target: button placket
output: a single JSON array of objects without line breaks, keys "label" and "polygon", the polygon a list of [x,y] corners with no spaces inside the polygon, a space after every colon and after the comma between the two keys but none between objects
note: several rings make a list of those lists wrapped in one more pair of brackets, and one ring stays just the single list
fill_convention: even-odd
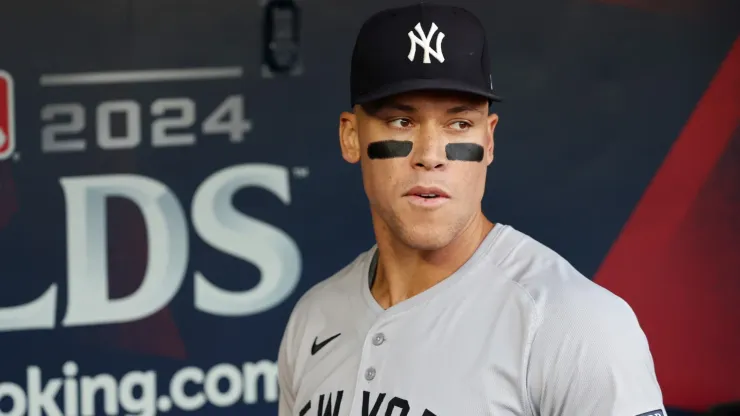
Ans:
[{"label": "button placket", "polygon": [[366,382],[371,382],[377,377],[377,371],[376,367],[372,365],[372,362],[376,360],[378,354],[383,354],[378,350],[374,350],[385,343],[387,339],[383,331],[375,330],[379,328],[371,328],[366,339],[366,342],[363,354],[363,362],[366,366],[363,376]]}]

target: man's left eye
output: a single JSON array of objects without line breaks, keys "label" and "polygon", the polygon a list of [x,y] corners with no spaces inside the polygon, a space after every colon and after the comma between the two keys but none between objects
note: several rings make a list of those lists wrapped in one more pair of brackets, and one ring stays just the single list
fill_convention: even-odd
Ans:
[{"label": "man's left eye", "polygon": [[468,123],[463,121],[457,121],[453,123],[452,124],[453,128],[457,129],[458,130],[465,130],[470,128],[472,126]]}]

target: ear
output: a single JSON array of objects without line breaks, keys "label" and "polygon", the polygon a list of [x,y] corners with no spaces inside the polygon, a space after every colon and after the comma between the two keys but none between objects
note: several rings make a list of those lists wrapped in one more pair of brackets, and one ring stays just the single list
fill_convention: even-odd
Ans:
[{"label": "ear", "polygon": [[487,123],[487,131],[485,149],[486,164],[489,165],[493,162],[494,156],[494,132],[496,127],[498,123],[499,118],[497,114],[493,113],[488,116]]},{"label": "ear", "polygon": [[350,112],[342,112],[340,116],[339,133],[340,145],[343,158],[348,162],[353,164],[359,162],[361,156],[358,131],[357,126],[357,115]]}]

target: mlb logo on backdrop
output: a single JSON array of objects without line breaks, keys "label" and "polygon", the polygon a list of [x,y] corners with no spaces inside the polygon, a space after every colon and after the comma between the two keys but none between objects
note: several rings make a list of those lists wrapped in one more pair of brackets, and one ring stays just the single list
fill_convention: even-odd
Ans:
[{"label": "mlb logo on backdrop", "polygon": [[0,161],[9,158],[13,153],[15,149],[15,145],[16,141],[14,123],[14,87],[13,80],[10,74],[0,69]]}]

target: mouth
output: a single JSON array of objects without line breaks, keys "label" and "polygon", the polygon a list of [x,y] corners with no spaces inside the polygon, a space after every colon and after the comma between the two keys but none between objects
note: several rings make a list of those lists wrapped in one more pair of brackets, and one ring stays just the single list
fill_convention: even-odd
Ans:
[{"label": "mouth", "polygon": [[444,198],[449,198],[449,195],[444,191],[438,188],[434,187],[426,187],[416,186],[409,190],[404,196],[413,196],[420,197],[425,199]]},{"label": "mouth", "polygon": [[416,186],[403,195],[414,203],[426,206],[436,205],[450,199],[450,195],[443,190],[435,187],[426,187]]}]

